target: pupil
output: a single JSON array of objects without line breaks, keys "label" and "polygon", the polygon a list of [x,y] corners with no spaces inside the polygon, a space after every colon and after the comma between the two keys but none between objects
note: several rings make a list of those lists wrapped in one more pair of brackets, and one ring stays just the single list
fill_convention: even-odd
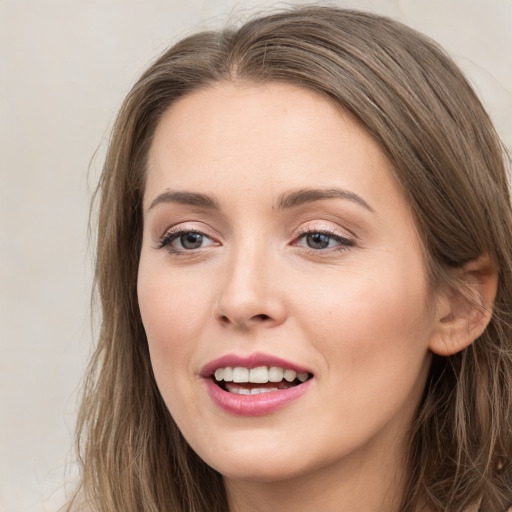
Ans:
[{"label": "pupil", "polygon": [[203,236],[199,233],[195,233],[191,232],[181,236],[180,241],[182,245],[185,249],[195,249],[200,247],[202,243]]},{"label": "pupil", "polygon": [[328,247],[330,238],[326,235],[321,233],[311,233],[313,234],[308,234],[306,238],[308,246],[315,249],[323,249]]}]

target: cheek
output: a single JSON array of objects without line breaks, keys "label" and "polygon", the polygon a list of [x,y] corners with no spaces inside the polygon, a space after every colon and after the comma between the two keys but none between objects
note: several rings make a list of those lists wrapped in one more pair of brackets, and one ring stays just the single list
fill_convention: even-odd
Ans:
[{"label": "cheek", "polygon": [[354,398],[360,393],[382,398],[387,394],[395,394],[397,388],[415,387],[418,380],[422,379],[428,360],[428,343],[431,333],[432,321],[426,305],[426,284],[420,271],[410,275],[399,271],[385,274],[376,268],[376,272],[345,274],[341,285],[325,285],[315,301],[309,302],[309,307],[304,307],[303,319],[309,318],[309,325],[303,324],[303,328],[309,330],[311,339],[324,359],[325,365],[336,384],[333,388],[342,386],[351,390]]},{"label": "cheek", "polygon": [[354,329],[353,335],[357,336],[359,330],[365,337],[358,337],[358,343],[363,349],[367,346],[380,345],[390,347],[395,345],[398,349],[402,345],[411,346],[421,342],[429,323],[429,320],[425,305],[425,296],[421,282],[416,286],[406,279],[399,276],[390,282],[382,283],[360,290],[360,294],[354,293],[353,299],[346,307],[351,319],[357,320],[350,324]]},{"label": "cheek", "polygon": [[[424,295],[421,287],[406,281],[392,280],[393,285],[377,286],[373,279],[345,280],[345,289],[336,288],[324,293],[324,299],[331,295],[331,299],[317,304],[312,318],[317,318],[309,325],[310,338],[323,359],[326,370],[322,385],[327,394],[329,403],[334,404],[331,413],[334,430],[343,424],[354,445],[360,443],[390,423],[399,433],[408,424],[421,397],[430,361],[428,349],[428,342],[430,323],[424,307]],[[325,414],[320,406],[314,415]],[[322,319],[322,309],[329,312]],[[332,438],[333,446],[339,440]]]},{"label": "cheek", "polygon": [[152,366],[157,385],[168,408],[180,428],[186,425],[190,416],[201,416],[196,395],[198,390],[190,384],[191,360],[198,345],[193,341],[199,339],[204,315],[197,300],[197,290],[169,276],[162,277],[161,271],[156,275],[142,266],[139,271],[138,288],[139,306],[148,344]]},{"label": "cheek", "polygon": [[[201,285],[201,279],[191,279],[179,272],[173,272],[168,269],[150,265],[145,265],[143,258],[139,270],[137,291],[139,306],[148,338],[152,338],[161,342],[165,340],[167,344],[176,343],[185,336],[192,334],[199,326],[205,313],[207,286]],[[197,301],[200,295],[204,300]]]},{"label": "cheek", "polygon": [[148,342],[153,368],[158,382],[160,375],[174,375],[175,371],[187,368],[187,363],[194,348],[192,340],[197,339],[203,322],[205,310],[197,300],[197,289],[192,285],[163,272],[153,272],[151,268],[146,268],[142,263],[139,270],[138,287],[138,298],[140,311]]},{"label": "cheek", "polygon": [[[382,339],[385,332],[396,334],[399,338],[413,336],[430,322],[426,307],[426,287],[419,274],[407,276],[397,273],[384,279],[381,275],[372,275],[368,272],[351,275],[347,273],[342,278],[327,280],[313,299],[311,295],[303,301],[302,308],[309,311],[308,316],[315,320],[318,329],[327,335],[332,334],[332,326],[339,330],[339,337],[354,340],[355,345],[363,347],[376,341],[376,338]],[[374,336],[368,337],[368,332],[374,332]]]}]

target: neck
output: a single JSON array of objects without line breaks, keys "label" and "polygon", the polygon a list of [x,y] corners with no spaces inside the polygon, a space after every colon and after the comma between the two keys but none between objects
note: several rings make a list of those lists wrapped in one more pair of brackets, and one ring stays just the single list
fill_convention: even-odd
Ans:
[{"label": "neck", "polygon": [[342,460],[303,475],[295,475],[289,478],[277,481],[261,481],[239,480],[226,478],[225,482],[230,506],[230,512],[273,512],[277,509],[281,512],[310,512],[314,510],[325,512],[399,512],[403,495],[406,475],[404,470],[406,457],[396,446],[376,454],[370,445],[361,449],[372,455],[365,458],[363,453],[354,454]]}]

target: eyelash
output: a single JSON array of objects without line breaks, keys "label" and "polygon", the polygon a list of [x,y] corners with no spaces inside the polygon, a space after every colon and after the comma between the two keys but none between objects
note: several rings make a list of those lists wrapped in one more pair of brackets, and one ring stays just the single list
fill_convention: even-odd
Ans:
[{"label": "eyelash", "polygon": [[[297,234],[292,243],[293,246],[300,247],[306,251],[317,255],[320,253],[330,251],[346,251],[350,247],[356,246],[354,241],[346,237],[324,229],[304,228]],[[180,256],[193,254],[198,250],[205,247],[199,247],[194,249],[178,248],[172,246],[171,243],[187,234],[196,234],[213,241],[213,239],[201,231],[192,229],[176,228],[166,232],[159,241],[158,248],[161,249],[166,248],[170,254]],[[298,241],[305,239],[309,235],[322,235],[326,237],[331,241],[335,241],[338,245],[334,247],[316,248],[298,245]]]},{"label": "eyelash", "polygon": [[187,234],[196,234],[200,235],[204,238],[211,240],[213,239],[207,235],[199,230],[180,228],[175,228],[177,229],[172,229],[166,232],[160,240],[158,247],[160,249],[166,248],[169,253],[180,256],[193,254],[197,249],[201,249],[202,247],[195,249],[177,248],[170,245],[176,240]]},{"label": "eyelash", "polygon": [[[301,229],[293,242],[305,239],[309,235],[322,235],[333,241],[337,242],[338,246],[320,249],[316,249],[309,247],[303,247],[303,249],[317,255],[320,253],[330,251],[345,251],[349,248],[355,246],[355,242],[353,240],[329,230],[323,229],[308,228]],[[295,242],[294,246],[298,246]]]}]

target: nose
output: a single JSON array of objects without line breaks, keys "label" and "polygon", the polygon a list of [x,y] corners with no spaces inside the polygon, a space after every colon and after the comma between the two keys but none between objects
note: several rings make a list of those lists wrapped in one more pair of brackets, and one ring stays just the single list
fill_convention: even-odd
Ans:
[{"label": "nose", "polygon": [[221,325],[247,331],[256,327],[274,327],[282,324],[286,319],[287,311],[282,284],[278,279],[279,273],[275,260],[270,254],[269,248],[241,250],[226,261],[226,266],[219,278],[220,283],[218,299],[214,307],[214,316]]}]

